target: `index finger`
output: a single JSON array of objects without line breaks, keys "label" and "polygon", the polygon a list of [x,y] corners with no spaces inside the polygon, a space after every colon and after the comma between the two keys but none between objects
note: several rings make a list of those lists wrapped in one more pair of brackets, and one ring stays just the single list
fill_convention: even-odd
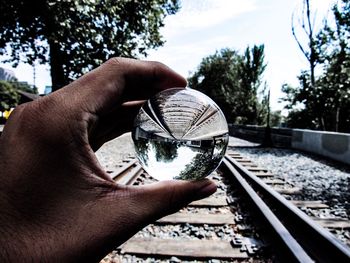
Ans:
[{"label": "index finger", "polygon": [[159,62],[144,61],[124,58],[113,58],[59,91],[68,99],[68,103],[72,105],[80,105],[86,110],[93,113],[102,114],[108,112],[125,101],[146,99],[160,91],[168,88],[177,87],[185,87],[187,83],[185,79],[170,68]]}]

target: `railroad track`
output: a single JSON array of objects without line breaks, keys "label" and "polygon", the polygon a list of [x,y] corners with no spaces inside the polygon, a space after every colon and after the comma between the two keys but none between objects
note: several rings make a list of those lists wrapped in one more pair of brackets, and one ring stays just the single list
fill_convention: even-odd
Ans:
[{"label": "railroad track", "polygon": [[[267,170],[258,166],[236,153],[229,151],[219,169],[210,176],[218,185],[218,191],[209,198],[194,202],[177,213],[167,216],[148,226],[114,251],[100,262],[160,262],[236,262],[271,262],[350,262],[350,249],[323,227],[349,229],[350,221],[341,219],[321,219],[311,218],[297,208],[322,209],[327,206],[320,201],[287,201],[302,190],[293,185],[277,178]],[[109,173],[116,182],[129,185],[146,184],[154,181],[141,167],[135,158],[130,157]]]}]

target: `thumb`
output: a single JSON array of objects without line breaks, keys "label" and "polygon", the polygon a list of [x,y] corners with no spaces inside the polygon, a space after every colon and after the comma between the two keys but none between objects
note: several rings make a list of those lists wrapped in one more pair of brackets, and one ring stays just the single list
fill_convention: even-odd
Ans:
[{"label": "thumb", "polygon": [[147,224],[164,216],[175,212],[193,201],[207,197],[214,193],[217,188],[216,184],[212,181],[208,179],[205,179],[200,181],[165,181],[143,186],[134,187],[133,192],[138,204],[136,208],[139,212],[135,214],[140,217],[140,222]]},{"label": "thumb", "polygon": [[[96,250],[91,249],[91,253],[100,254],[107,253],[115,247],[115,245],[120,245],[145,226],[166,215],[173,213],[177,211],[192,201],[204,198],[212,194],[216,191],[216,185],[212,180],[205,179],[200,181],[165,181],[143,186],[123,186],[119,185],[111,192],[100,199],[93,212],[88,211],[91,225],[89,233],[95,234],[91,240],[96,246]],[[106,210],[108,215],[106,217]]]}]

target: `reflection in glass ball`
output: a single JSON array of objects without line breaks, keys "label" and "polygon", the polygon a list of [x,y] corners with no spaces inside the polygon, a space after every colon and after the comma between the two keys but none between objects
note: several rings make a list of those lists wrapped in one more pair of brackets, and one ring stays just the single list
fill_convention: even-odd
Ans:
[{"label": "reflection in glass ball", "polygon": [[135,120],[132,135],[137,156],[141,164],[148,174],[158,180],[168,180],[173,179],[194,180],[206,177],[218,167],[225,153],[228,142],[228,126],[225,118],[219,107],[208,97],[202,93],[191,89],[172,88],[161,92],[146,102],[140,110]]}]

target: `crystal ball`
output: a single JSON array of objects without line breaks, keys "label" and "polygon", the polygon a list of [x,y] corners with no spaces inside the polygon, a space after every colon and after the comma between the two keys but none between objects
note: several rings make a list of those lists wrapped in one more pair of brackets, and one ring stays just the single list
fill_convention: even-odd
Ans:
[{"label": "crystal ball", "polygon": [[201,179],[209,175],[219,166],[226,151],[229,137],[228,132],[228,126],[224,115],[216,103],[206,95],[198,91],[187,88],[171,88],[163,91],[151,98],[143,105],[135,119],[132,133],[132,137],[134,144],[137,157],[145,171],[151,176],[159,181],[176,179],[185,180],[194,180]]}]

